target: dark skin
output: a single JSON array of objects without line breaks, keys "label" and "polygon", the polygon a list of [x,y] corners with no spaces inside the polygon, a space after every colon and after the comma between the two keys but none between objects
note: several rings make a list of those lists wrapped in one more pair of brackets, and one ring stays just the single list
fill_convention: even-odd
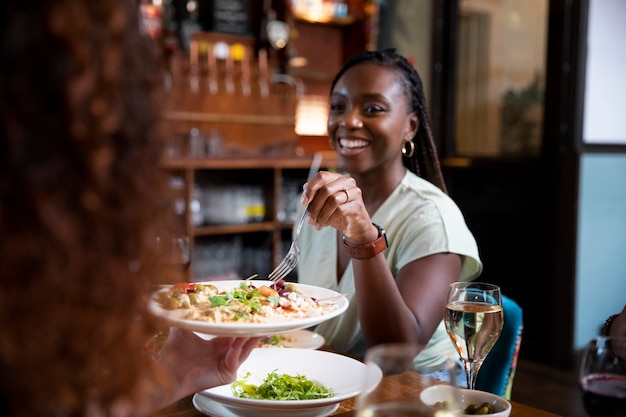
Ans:
[{"label": "dark skin", "polygon": [[610,330],[609,336],[614,337],[619,337],[626,338],[626,305],[620,313],[619,316],[614,319],[611,325]]},{"label": "dark skin", "polygon": [[626,359],[626,305],[620,313],[613,321],[610,328],[609,336],[613,338],[621,338],[622,341],[613,344],[613,349],[615,354],[621,358]]},{"label": "dark skin", "polygon": [[[338,230],[338,276],[342,275],[350,260],[342,249],[344,236],[354,246],[377,240],[378,231],[372,224],[371,217],[399,184],[407,171],[402,162],[401,148],[404,141],[410,141],[418,129],[419,121],[416,113],[408,111],[409,94],[395,71],[373,63],[361,63],[347,70],[336,84],[331,95],[328,128],[330,143],[338,154],[340,166],[349,176],[328,172],[321,172],[305,185],[302,203],[309,207],[309,223],[319,230],[325,227],[332,227]],[[463,263],[460,255],[448,253],[435,254],[414,261],[404,266],[394,278],[382,252],[368,260],[352,259],[353,265],[360,324],[368,346],[389,342],[411,342],[424,347],[442,319],[449,284],[458,278]]]}]

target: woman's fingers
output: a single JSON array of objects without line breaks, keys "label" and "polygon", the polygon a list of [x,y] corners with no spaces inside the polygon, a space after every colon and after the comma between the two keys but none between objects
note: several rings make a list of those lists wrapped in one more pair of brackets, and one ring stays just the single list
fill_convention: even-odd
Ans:
[{"label": "woman's fingers", "polygon": [[362,192],[352,177],[330,172],[322,171],[304,185],[302,203],[307,206],[309,211],[308,224],[313,226],[318,230],[329,226],[338,230],[347,237],[354,235],[358,237],[369,232],[371,228],[371,221],[364,204],[362,197]]}]

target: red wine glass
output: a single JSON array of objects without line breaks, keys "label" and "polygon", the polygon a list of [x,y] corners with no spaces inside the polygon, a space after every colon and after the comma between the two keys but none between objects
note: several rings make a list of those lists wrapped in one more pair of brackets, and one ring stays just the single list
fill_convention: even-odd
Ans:
[{"label": "red wine glass", "polygon": [[583,404],[588,417],[626,417],[626,338],[597,337],[591,340],[584,351],[580,367],[580,382]]}]

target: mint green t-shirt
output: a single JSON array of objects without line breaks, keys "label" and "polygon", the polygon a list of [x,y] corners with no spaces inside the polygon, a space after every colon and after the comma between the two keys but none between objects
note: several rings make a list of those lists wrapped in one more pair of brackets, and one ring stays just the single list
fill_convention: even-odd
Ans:
[{"label": "mint green t-shirt", "polygon": [[[463,265],[458,281],[469,281],[480,274],[482,267],[476,242],[456,204],[436,186],[408,171],[402,181],[372,217],[372,221],[386,229],[389,245],[384,253],[392,273],[395,277],[399,270],[409,262],[430,255],[440,253],[455,253],[463,256]],[[348,310],[338,317],[322,323],[314,329],[326,338],[326,344],[332,349],[362,358],[367,350],[358,319],[352,262],[349,263],[339,283],[336,270],[337,260],[337,230],[328,227],[318,231],[305,223],[300,235],[301,258],[298,267],[298,279],[300,283],[314,285],[330,289],[346,295],[350,303]],[[457,354],[446,332],[442,321],[426,346],[415,359],[414,366],[419,369],[441,365],[449,356],[455,358]]]}]

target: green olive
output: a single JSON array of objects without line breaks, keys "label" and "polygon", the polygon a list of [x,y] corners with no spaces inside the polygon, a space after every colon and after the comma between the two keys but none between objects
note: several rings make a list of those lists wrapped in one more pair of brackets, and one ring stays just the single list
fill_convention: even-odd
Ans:
[{"label": "green olive", "polygon": [[291,283],[287,283],[285,287],[287,291],[288,290],[293,292],[297,292],[297,286],[295,284]]},{"label": "green olive", "polygon": [[435,403],[431,406],[439,410],[447,410],[448,408],[448,406],[447,401],[439,401]]},{"label": "green olive", "polygon": [[173,297],[169,297],[166,301],[165,305],[163,306],[168,309],[173,310],[177,309],[181,307],[181,303],[180,302],[177,298]]},{"label": "green olive", "polygon": [[205,286],[206,285],[197,283],[194,287],[194,290],[197,294],[197,292],[201,292],[205,287]]},{"label": "green olive", "polygon": [[493,413],[493,409],[490,403],[484,402],[479,405],[475,404],[471,404],[467,406],[464,410],[464,414],[471,415],[485,415]]},{"label": "green olive", "polygon": [[197,294],[195,293],[189,293],[188,295],[190,302],[191,305],[197,305]]}]

